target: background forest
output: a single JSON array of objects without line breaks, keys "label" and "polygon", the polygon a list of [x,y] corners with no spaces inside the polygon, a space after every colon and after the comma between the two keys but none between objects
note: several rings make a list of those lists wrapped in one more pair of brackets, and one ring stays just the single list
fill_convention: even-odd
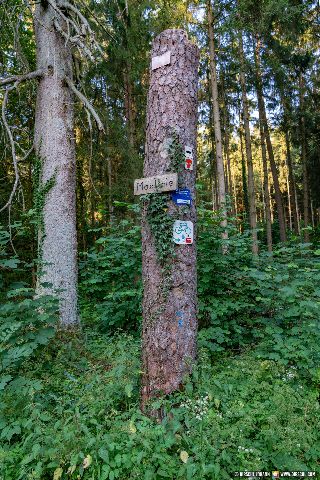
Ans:
[{"label": "background forest", "polygon": [[[88,106],[75,100],[76,194],[79,282],[78,290],[81,328],[70,331],[60,330],[57,300],[53,295],[34,296],[37,280],[39,242],[46,189],[41,185],[39,160],[33,147],[37,79],[9,87],[4,79],[36,70],[36,49],[32,14],[37,2],[6,0],[0,2],[1,47],[0,62],[1,137],[0,197],[0,480],[39,479],[232,479],[235,471],[313,471],[320,479],[320,219],[319,2],[311,0],[197,0],[82,0],[74,3],[89,23],[94,41],[78,43],[72,57],[75,87],[87,98],[105,128],[98,127]],[[155,36],[167,28],[183,28],[200,49],[197,191],[198,222],[197,233],[199,326],[197,363],[191,376],[186,377],[184,390],[154,401],[154,408],[163,408],[167,415],[161,424],[140,413],[141,255],[140,204],[133,196],[133,180],[142,177],[151,43]]]}]

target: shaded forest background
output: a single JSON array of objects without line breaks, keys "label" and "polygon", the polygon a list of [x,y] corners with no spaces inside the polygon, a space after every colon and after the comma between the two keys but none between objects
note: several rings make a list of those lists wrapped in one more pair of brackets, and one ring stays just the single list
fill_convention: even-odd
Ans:
[{"label": "shaded forest background", "polygon": [[[266,205],[257,94],[261,71],[261,90],[266,110],[288,233],[300,234],[302,229],[315,227],[319,221],[320,192],[318,187],[319,165],[319,119],[318,10],[315,1],[288,1],[218,2],[213,9],[215,46],[226,188],[229,212],[236,218],[237,228],[244,231],[250,223],[247,164],[240,78],[241,70],[245,76],[250,118],[256,210],[260,240],[265,244]],[[132,180],[142,176],[145,135],[146,97],[148,86],[149,53],[152,38],[166,28],[185,28],[201,49],[199,109],[198,170],[199,198],[215,209],[219,208],[212,106],[206,4],[202,2],[111,2],[83,3],[82,8],[96,32],[96,37],[103,50],[103,56],[99,54],[93,63],[84,60],[74,52],[74,60],[77,85],[93,104],[105,125],[106,133],[99,132],[82,106],[77,107],[75,132],[77,153],[77,209],[79,250],[85,252],[97,237],[92,230],[109,224],[112,218],[125,215],[125,207],[120,202],[133,202]],[[12,224],[34,208],[34,156],[32,152],[25,158],[33,143],[34,110],[36,85],[22,85],[20,89],[11,93],[7,113],[17,144],[21,184],[10,213]],[[29,11],[18,2],[7,2],[1,10],[3,28],[1,74],[8,76],[35,69],[35,48]],[[14,179],[14,173],[6,135],[2,129],[1,198],[3,206],[9,197]],[[275,196],[274,180],[268,164],[271,216],[274,242],[279,241],[279,227]],[[30,234],[27,250],[16,238],[14,247],[30,262],[36,250],[35,235]],[[239,57],[239,32],[243,32],[244,58]],[[258,41],[260,66],[254,56]],[[8,223],[8,211],[2,213],[4,223]]]}]

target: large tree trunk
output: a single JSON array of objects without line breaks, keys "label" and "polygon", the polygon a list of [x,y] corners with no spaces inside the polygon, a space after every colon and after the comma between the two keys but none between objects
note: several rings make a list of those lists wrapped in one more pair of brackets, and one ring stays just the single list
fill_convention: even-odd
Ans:
[{"label": "large tree trunk", "polygon": [[306,152],[306,138],[305,127],[304,104],[304,96],[305,84],[304,79],[302,73],[300,73],[299,80],[300,118],[301,144],[301,161],[303,173],[303,206],[304,240],[305,242],[309,242],[309,232],[306,228],[309,224],[309,195],[307,163]]},{"label": "large tree trunk", "polygon": [[264,129],[266,143],[270,165],[272,175],[275,194],[275,198],[277,209],[280,234],[281,243],[286,241],[286,229],[284,212],[281,189],[279,184],[278,173],[274,157],[273,148],[270,135],[267,118],[263,93],[260,62],[260,40],[257,40],[255,48],[256,79],[257,79],[256,83],[257,91],[259,113]]},{"label": "large tree trunk", "polygon": [[252,156],[251,141],[249,117],[249,110],[246,87],[245,68],[245,61],[243,47],[242,31],[241,33],[240,31],[239,38],[240,73],[240,80],[242,95],[243,117],[245,133],[245,140],[248,176],[248,187],[249,209],[249,217],[252,234],[252,251],[255,256],[258,252],[257,229],[257,219],[256,206],[255,193],[254,176]]},{"label": "large tree trunk", "polygon": [[[224,166],[222,150],[222,138],[220,120],[217,74],[216,63],[215,42],[214,38],[213,19],[211,0],[208,0],[207,4],[208,24],[209,45],[210,63],[210,71],[213,115],[216,150],[216,159],[218,182],[219,204],[222,211],[222,215],[223,219],[222,223],[222,227],[227,227],[226,194],[225,179],[224,170]],[[227,238],[227,232],[225,231],[222,238]]]},{"label": "large tree trunk", "polygon": [[[173,245],[172,219],[189,220],[196,226],[195,187],[196,169],[197,87],[199,54],[197,47],[188,41],[186,34],[183,30],[165,30],[153,42],[152,57],[160,56],[166,52],[171,52],[170,64],[152,70],[148,98],[147,119],[146,151],[143,176],[147,177],[171,171],[177,171],[177,167],[172,165],[172,160],[167,149],[175,132],[182,147],[189,146],[193,148],[194,162],[194,169],[190,171],[184,169],[179,172],[179,186],[190,190],[193,204],[184,212],[172,202],[167,194],[154,194],[154,202],[167,200],[168,209],[165,213],[162,208],[158,214],[161,221],[157,230],[152,229],[152,219],[157,220],[148,211],[151,200],[147,200],[143,209],[142,227],[143,295],[143,356],[142,407],[145,408],[148,400],[162,393],[169,394],[181,386],[185,374],[190,371],[196,352],[197,311],[196,250],[195,242],[189,245]],[[163,231],[164,241],[169,249],[162,262],[155,235],[161,235],[161,224],[169,220],[169,226]],[[153,415],[162,415],[156,411]]]},{"label": "large tree trunk", "polygon": [[73,326],[78,323],[77,306],[77,246],[76,223],[76,198],[75,181],[76,177],[74,135],[73,95],[64,80],[65,75],[72,80],[72,58],[69,45],[53,26],[54,11],[48,3],[44,1],[36,5],[35,16],[35,21],[37,52],[37,69],[43,69],[48,73],[39,81],[36,109],[35,132],[35,145],[37,154],[42,163],[42,169],[40,191],[50,182],[51,187],[45,195],[43,209],[43,221],[39,228],[39,240],[41,256],[42,273],[38,281],[38,293],[53,293],[58,290],[60,302],[60,319],[63,326]]}]

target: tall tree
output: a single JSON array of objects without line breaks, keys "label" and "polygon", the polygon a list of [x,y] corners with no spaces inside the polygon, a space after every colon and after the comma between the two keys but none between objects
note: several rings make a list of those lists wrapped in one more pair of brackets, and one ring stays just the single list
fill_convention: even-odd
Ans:
[{"label": "tall tree", "polygon": [[[38,225],[38,269],[37,294],[50,293],[58,295],[60,303],[60,322],[65,327],[75,326],[78,322],[77,301],[77,243],[76,220],[76,200],[75,183],[76,179],[74,133],[74,94],[78,97],[97,121],[99,128],[103,129],[100,119],[90,103],[82,93],[78,91],[73,82],[72,46],[93,60],[93,56],[87,43],[87,37],[90,37],[90,44],[95,44],[93,33],[86,19],[76,7],[67,1],[44,0],[36,5],[34,15],[35,37],[37,53],[37,71],[1,80],[2,85],[13,83],[13,89],[23,81],[38,78],[39,82],[37,93],[34,145],[37,159],[34,171],[35,181],[35,193]],[[3,106],[3,115],[9,137],[14,147],[14,143],[10,129],[6,121],[5,112],[8,93],[7,89]],[[16,174],[16,184],[19,180],[16,154],[13,147],[12,151]]]},{"label": "tall tree", "polygon": [[249,211],[249,217],[252,234],[252,251],[255,255],[258,253],[257,230],[257,218],[255,194],[254,175],[252,157],[249,110],[245,74],[245,59],[244,54],[242,33],[240,30],[239,37],[239,46],[240,68],[240,80],[242,95],[243,116],[245,135],[246,155],[247,159],[248,181]]},{"label": "tall tree", "polygon": [[260,59],[260,39],[256,37],[255,50],[255,55],[256,83],[258,102],[259,113],[263,126],[267,149],[273,181],[278,218],[280,234],[280,240],[284,243],[286,240],[286,229],[285,220],[282,197],[279,181],[278,173],[273,150],[267,117],[263,92],[263,87],[261,70]]},{"label": "tall tree", "polygon": [[[180,387],[184,376],[191,369],[196,350],[197,308],[196,254],[195,243],[173,246],[172,238],[174,218],[192,222],[196,227],[195,192],[195,169],[197,113],[198,48],[188,40],[184,30],[166,30],[153,41],[152,58],[165,54],[170,55],[170,63],[152,70],[148,97],[147,120],[146,151],[144,166],[144,175],[148,177],[170,171],[178,173],[180,187],[189,189],[192,197],[192,204],[184,211],[179,211],[180,207],[172,202],[167,194],[156,193],[145,199],[142,221],[142,250],[144,295],[143,296],[143,347],[142,404],[144,408],[150,399],[162,393],[168,394]],[[184,169],[184,155],[185,147],[192,148],[194,157],[194,170]],[[161,412],[153,412],[154,415],[161,416]],[[190,228],[185,222],[183,228]]]},{"label": "tall tree", "polygon": [[260,136],[261,150],[263,170],[263,181],[264,203],[265,213],[266,227],[267,247],[269,252],[272,252],[272,227],[271,208],[270,199],[269,180],[268,169],[266,148],[265,139],[265,133],[263,120],[262,107],[261,103],[258,98],[259,112],[259,124]]},{"label": "tall tree", "polygon": [[[211,89],[214,127],[216,152],[216,163],[218,182],[218,192],[219,208],[221,209],[223,218],[221,226],[225,228],[227,224],[226,191],[225,180],[224,166],[222,148],[222,139],[219,104],[218,85],[217,75],[216,56],[214,32],[214,21],[211,0],[207,0],[207,5],[208,28],[209,44],[210,68]],[[227,232],[225,231],[222,236],[227,239]]]},{"label": "tall tree", "polygon": [[309,223],[309,186],[307,166],[306,138],[305,116],[304,109],[305,82],[302,72],[300,72],[299,79],[299,98],[300,118],[301,152],[301,160],[303,176],[303,209],[304,231],[304,241],[309,243],[309,233],[308,229]]}]

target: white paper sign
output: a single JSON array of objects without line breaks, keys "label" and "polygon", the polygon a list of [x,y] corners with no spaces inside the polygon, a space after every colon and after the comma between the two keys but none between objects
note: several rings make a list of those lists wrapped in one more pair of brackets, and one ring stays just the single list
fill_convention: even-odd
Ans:
[{"label": "white paper sign", "polygon": [[193,223],[190,221],[184,221],[178,220],[174,222],[173,229],[173,239],[176,244],[184,245],[187,244],[192,244],[193,242]]},{"label": "white paper sign", "polygon": [[152,58],[152,70],[154,70],[163,66],[170,64],[171,60],[171,53],[172,52],[168,51],[163,54]]},{"label": "white paper sign", "polygon": [[192,147],[188,146],[185,146],[185,169],[188,170],[193,170],[193,151]]}]

